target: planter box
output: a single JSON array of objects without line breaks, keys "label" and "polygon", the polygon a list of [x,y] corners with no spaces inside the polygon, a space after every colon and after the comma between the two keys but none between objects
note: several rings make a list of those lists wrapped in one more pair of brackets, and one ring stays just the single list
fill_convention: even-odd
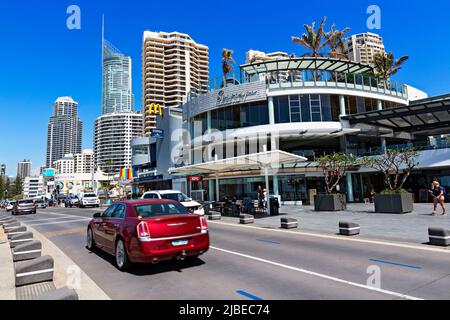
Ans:
[{"label": "planter box", "polygon": [[375,213],[383,213],[402,214],[409,213],[413,211],[413,195],[409,193],[404,194],[380,195],[377,194],[375,197]]},{"label": "planter box", "polygon": [[346,195],[344,194],[320,194],[315,196],[314,201],[315,211],[341,211],[345,210],[347,206],[346,199]]}]

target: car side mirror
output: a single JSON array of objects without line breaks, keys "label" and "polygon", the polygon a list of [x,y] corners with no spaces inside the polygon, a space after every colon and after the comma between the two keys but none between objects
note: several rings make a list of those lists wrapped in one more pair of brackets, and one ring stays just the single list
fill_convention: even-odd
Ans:
[{"label": "car side mirror", "polygon": [[93,216],[93,218],[100,218],[101,217],[101,213],[95,213]]}]

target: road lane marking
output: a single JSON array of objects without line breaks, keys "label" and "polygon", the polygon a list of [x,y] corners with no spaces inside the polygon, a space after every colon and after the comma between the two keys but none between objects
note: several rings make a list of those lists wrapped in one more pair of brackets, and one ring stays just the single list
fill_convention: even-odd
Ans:
[{"label": "road lane marking", "polygon": [[385,294],[405,299],[412,300],[424,300],[424,299],[416,297],[411,296],[404,294],[382,289],[369,286],[353,282],[330,276],[312,271],[291,266],[260,258],[244,254],[237,252],[219,248],[211,246],[210,248],[214,250],[245,258],[279,267],[306,274],[328,280],[360,288],[367,289],[367,290]]},{"label": "road lane marking", "polygon": [[32,227],[46,225],[60,224],[67,223],[85,222],[86,222],[86,219],[76,219],[74,220],[68,220],[52,222],[43,223],[29,224],[27,222],[27,225],[30,225]]},{"label": "road lane marking", "polygon": [[412,245],[400,243],[390,242],[379,240],[360,239],[346,237],[312,233],[283,230],[253,226],[244,225],[228,223],[213,221],[208,221],[208,224],[214,224],[234,227],[241,228],[253,229],[261,231],[268,231],[282,233],[287,234],[304,236],[320,238],[361,243],[381,245],[395,247],[428,251],[444,253],[450,253],[450,249],[428,247],[416,245]]},{"label": "road lane marking", "polygon": [[90,220],[90,218],[79,217],[75,216],[70,216],[66,217],[54,217],[35,219],[24,219],[19,221],[27,224],[29,223],[44,222],[48,222],[60,220],[65,219],[74,219],[78,218],[81,219],[85,219]]},{"label": "road lane marking", "polygon": [[252,300],[263,300],[263,299],[246,292],[241,290],[235,292],[238,294],[244,296]]},{"label": "road lane marking", "polygon": [[385,264],[387,264],[395,266],[404,267],[414,269],[422,269],[421,267],[405,264],[398,263],[390,261],[378,259],[369,259],[369,261],[373,262],[377,262]]},{"label": "road lane marking", "polygon": [[260,239],[256,239],[256,241],[265,243],[276,244],[280,244],[282,243],[270,240]]}]

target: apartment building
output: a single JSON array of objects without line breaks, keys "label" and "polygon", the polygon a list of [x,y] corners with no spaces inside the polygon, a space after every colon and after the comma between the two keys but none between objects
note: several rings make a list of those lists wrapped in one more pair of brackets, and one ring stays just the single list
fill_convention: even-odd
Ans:
[{"label": "apartment building", "polygon": [[142,70],[143,79],[142,83],[143,87],[143,96],[144,132],[147,136],[151,134],[152,129],[156,129],[156,121],[157,113],[149,109],[151,104],[159,105],[164,108],[176,107],[185,102],[185,98],[187,94],[198,95],[208,92],[209,86],[209,50],[207,46],[196,43],[189,35],[177,32],[157,32],[145,31],[143,35],[142,60],[143,72]]}]

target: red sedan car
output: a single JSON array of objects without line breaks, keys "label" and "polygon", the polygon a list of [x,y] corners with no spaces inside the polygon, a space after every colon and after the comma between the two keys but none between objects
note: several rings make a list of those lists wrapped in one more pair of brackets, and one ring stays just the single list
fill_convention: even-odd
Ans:
[{"label": "red sedan car", "polygon": [[94,218],[90,221],[87,230],[87,249],[92,250],[99,248],[115,256],[118,269],[124,271],[133,263],[156,263],[160,261],[174,259],[183,260],[187,257],[196,257],[206,252],[209,248],[209,237],[207,221],[205,217],[189,213],[187,209],[176,201],[155,199],[151,200],[126,201],[115,203],[102,213],[94,214]]}]

